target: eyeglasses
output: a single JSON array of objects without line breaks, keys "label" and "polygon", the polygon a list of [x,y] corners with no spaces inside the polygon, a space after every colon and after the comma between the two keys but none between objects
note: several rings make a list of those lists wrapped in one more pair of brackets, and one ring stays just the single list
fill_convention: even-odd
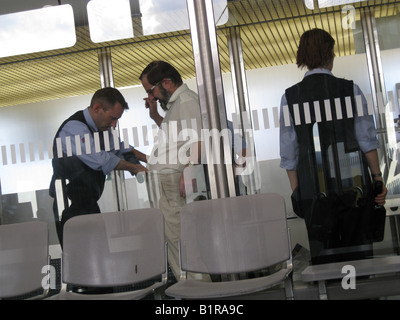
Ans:
[{"label": "eyeglasses", "polygon": [[162,80],[158,82],[154,85],[148,90],[145,92],[148,94],[152,94],[154,90],[162,81]]},{"label": "eyeglasses", "polygon": [[171,79],[169,78],[165,78],[161,80],[154,85],[148,90],[145,92],[148,94],[152,94],[154,90],[162,81],[167,80],[171,81]]}]

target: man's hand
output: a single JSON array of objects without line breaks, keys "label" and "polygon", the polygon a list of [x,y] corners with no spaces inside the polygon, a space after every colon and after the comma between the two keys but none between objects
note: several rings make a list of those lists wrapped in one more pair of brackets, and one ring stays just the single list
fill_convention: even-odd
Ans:
[{"label": "man's hand", "polygon": [[384,206],[385,202],[386,195],[387,193],[387,189],[385,185],[386,184],[383,184],[382,189],[382,193],[378,194],[375,198],[374,200],[376,204],[380,206]]},{"label": "man's hand", "polygon": [[134,164],[127,161],[121,159],[115,169],[118,170],[123,170],[128,171],[133,175],[137,174],[139,172],[147,172],[148,170],[147,168],[140,164]]},{"label": "man's hand", "polygon": [[145,105],[146,109],[149,109],[149,115],[152,120],[158,125],[156,126],[160,126],[162,121],[163,121],[163,117],[159,114],[158,109],[157,103],[156,99],[148,97],[147,97],[143,99],[145,101]]},{"label": "man's hand", "polygon": [[147,172],[148,170],[147,168],[140,164],[132,164],[133,168],[130,170],[129,170],[132,175],[136,174],[140,172]]}]

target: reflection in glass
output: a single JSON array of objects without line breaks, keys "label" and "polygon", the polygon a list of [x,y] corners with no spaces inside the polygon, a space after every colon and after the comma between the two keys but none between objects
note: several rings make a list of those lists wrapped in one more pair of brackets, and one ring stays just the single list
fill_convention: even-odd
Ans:
[{"label": "reflection in glass", "polygon": [[69,5],[60,5],[40,9],[3,15],[0,16],[0,58],[10,56],[70,47],[74,45],[76,41],[75,26],[72,7]]},{"label": "reflection in glass", "polygon": [[365,184],[365,181],[361,181],[362,175],[360,164],[362,162],[359,151],[351,152],[346,152],[345,147],[343,142],[338,142],[337,144],[328,146],[324,149],[321,145],[318,127],[318,123],[313,124],[313,134],[316,162],[319,184],[320,191],[326,193],[329,188],[336,190],[352,190],[356,186]]},{"label": "reflection in glass", "polygon": [[324,193],[326,192],[324,175],[322,159],[321,150],[320,140],[318,127],[318,123],[313,124],[313,136],[315,155],[316,163],[318,179],[319,183],[320,191]]}]

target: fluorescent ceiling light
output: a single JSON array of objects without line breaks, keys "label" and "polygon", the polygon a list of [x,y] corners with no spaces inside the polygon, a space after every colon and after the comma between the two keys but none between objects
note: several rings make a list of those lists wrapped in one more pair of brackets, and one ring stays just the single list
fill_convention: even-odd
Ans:
[{"label": "fluorescent ceiling light", "polygon": [[88,3],[87,7],[90,36],[91,40],[96,43],[111,41],[122,39],[131,38],[134,36],[133,31],[131,9],[129,0],[93,0]]},{"label": "fluorescent ceiling light", "polygon": [[[367,0],[318,0],[318,7],[321,8],[325,8],[329,7],[338,6],[348,5],[348,4],[361,2]],[[306,7],[311,10],[314,10],[314,0],[304,0]]]},{"label": "fluorescent ceiling light", "polygon": [[0,58],[10,56],[57,49],[69,47],[73,46],[76,42],[75,25],[72,7],[66,3],[66,5],[50,6],[40,9],[3,15],[0,16]]},{"label": "fluorescent ceiling light", "polygon": [[[139,0],[142,17],[143,31],[143,35],[148,35],[157,34],[189,29],[189,21],[186,0]],[[227,0],[213,0],[214,18],[215,16],[216,25],[224,25],[228,20]]]}]

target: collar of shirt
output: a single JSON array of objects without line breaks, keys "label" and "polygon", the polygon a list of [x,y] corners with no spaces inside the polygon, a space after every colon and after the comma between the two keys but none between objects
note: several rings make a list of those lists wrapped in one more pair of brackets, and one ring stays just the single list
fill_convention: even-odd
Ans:
[{"label": "collar of shirt", "polygon": [[89,107],[83,111],[83,112],[85,119],[88,125],[93,132],[97,132],[99,131],[89,112]]},{"label": "collar of shirt", "polygon": [[189,90],[188,86],[185,84],[183,84],[179,87],[178,87],[172,95],[167,105],[167,107],[168,111],[171,107],[171,106],[177,99],[181,93],[187,90]]},{"label": "collar of shirt", "polygon": [[306,72],[305,77],[306,77],[313,74],[322,74],[320,73],[326,74],[333,75],[331,71],[327,69],[323,68],[316,68],[311,70],[310,70]]}]

